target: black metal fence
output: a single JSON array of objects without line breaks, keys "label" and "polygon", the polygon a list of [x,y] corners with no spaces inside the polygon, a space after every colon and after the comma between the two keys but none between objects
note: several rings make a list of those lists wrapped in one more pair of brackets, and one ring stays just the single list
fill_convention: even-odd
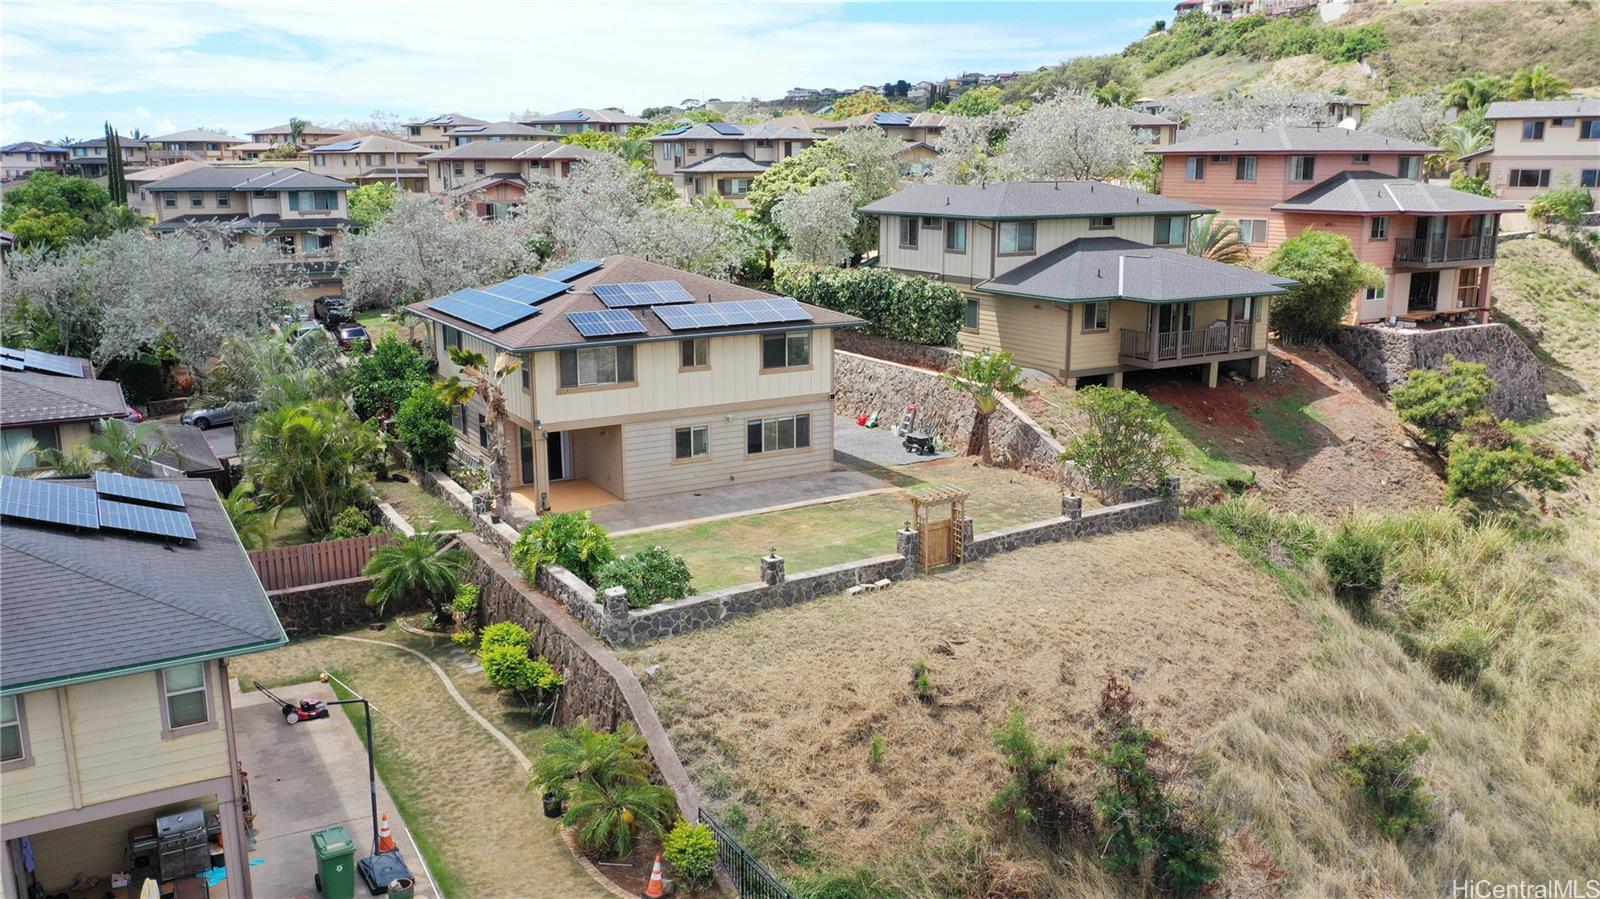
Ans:
[{"label": "black metal fence", "polygon": [[718,866],[727,875],[740,899],[795,899],[794,895],[726,830],[702,809],[698,813],[699,822],[709,826],[716,839],[718,847]]}]

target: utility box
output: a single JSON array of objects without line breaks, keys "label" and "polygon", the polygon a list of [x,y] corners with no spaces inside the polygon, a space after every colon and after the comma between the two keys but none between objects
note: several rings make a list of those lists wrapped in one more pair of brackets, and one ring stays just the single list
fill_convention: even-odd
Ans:
[{"label": "utility box", "polygon": [[327,899],[354,899],[356,870],[355,862],[356,844],[344,826],[335,826],[313,833],[311,837],[317,861],[316,885],[319,892]]}]

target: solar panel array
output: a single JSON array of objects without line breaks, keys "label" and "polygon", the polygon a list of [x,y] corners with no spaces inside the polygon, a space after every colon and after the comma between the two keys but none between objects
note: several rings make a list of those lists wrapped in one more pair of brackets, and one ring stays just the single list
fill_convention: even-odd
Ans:
[{"label": "solar panel array", "polygon": [[37,371],[70,377],[85,378],[83,362],[72,357],[47,353],[31,349],[23,350],[0,348],[0,368],[16,371]]},{"label": "solar panel array", "polygon": [[550,280],[561,282],[569,282],[601,268],[603,263],[590,260],[580,260],[549,272],[543,273],[540,277]]},{"label": "solar panel array", "polygon": [[875,124],[882,126],[909,126],[912,121],[912,115],[908,113],[886,112],[880,112],[875,115],[874,120]]},{"label": "solar panel array", "polygon": [[677,331],[732,327],[812,320],[812,316],[794,299],[778,298],[657,307],[653,311],[670,330]]},{"label": "solar panel array", "polygon": [[645,333],[646,329],[643,323],[631,312],[625,309],[609,309],[605,310],[569,312],[566,316],[576,329],[586,338]]},{"label": "solar panel array", "polygon": [[535,305],[570,289],[569,285],[560,280],[529,274],[524,274],[488,287],[480,288],[481,292],[511,300]]},{"label": "solar panel array", "polygon": [[681,134],[689,130],[694,126],[690,125],[683,125],[660,133],[658,136],[673,136]]},{"label": "solar panel array", "polygon": [[657,281],[593,285],[592,291],[605,305],[612,308],[622,308],[694,302],[694,297],[676,281],[663,280]]},{"label": "solar panel array", "polygon": [[743,129],[736,124],[724,122],[707,123],[711,129],[724,136],[739,136],[743,134]]},{"label": "solar panel array", "polygon": [[492,331],[497,331],[538,314],[537,304],[569,290],[571,286],[559,280],[528,274],[524,274],[500,283],[481,288],[467,288],[434,300],[429,304],[429,308]]},{"label": "solar panel array", "polygon": [[[0,477],[0,516],[88,530],[116,530],[140,535],[195,540],[196,535],[191,517],[181,508],[186,504],[176,485],[101,472],[96,475],[96,489],[42,480],[34,480],[9,476]],[[137,503],[110,499],[104,496],[115,496],[142,501]]]},{"label": "solar panel array", "polygon": [[330,144],[321,145],[315,148],[312,152],[343,152],[355,149],[361,144],[361,139],[353,139]]}]

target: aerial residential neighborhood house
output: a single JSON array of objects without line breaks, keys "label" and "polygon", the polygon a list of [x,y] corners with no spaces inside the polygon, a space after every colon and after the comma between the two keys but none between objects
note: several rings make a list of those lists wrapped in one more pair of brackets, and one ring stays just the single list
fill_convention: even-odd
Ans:
[{"label": "aerial residential neighborhood house", "polygon": [[1352,298],[1350,322],[1471,316],[1485,321],[1491,304],[1490,279],[1501,215],[1521,210],[1518,205],[1422,182],[1422,157],[1437,148],[1359,130],[1280,127],[1213,134],[1150,150],[1163,158],[1162,195],[1215,207],[1222,218],[1237,221],[1254,255],[1260,256],[1309,229],[1333,231],[1349,237],[1358,256],[1383,270],[1386,283]]},{"label": "aerial residential neighborhood house", "polygon": [[6,182],[27,178],[32,172],[40,170],[59,171],[71,153],[67,148],[25,140],[0,147],[0,170]]},{"label": "aerial residential neighborhood house", "polygon": [[[160,882],[166,895],[252,897],[238,755],[228,683],[228,658],[284,646],[288,641],[210,480],[131,478],[102,472],[89,481],[0,478],[0,593],[0,787],[6,799],[0,817],[0,878],[5,896],[64,895],[79,874],[129,873],[135,893],[147,877]],[[198,878],[216,865],[227,873],[208,893]]]},{"label": "aerial residential neighborhood house", "polygon": [[229,147],[247,142],[224,133],[202,129],[194,129],[150,138],[148,142],[150,161],[154,164],[164,164],[190,159],[218,161],[228,158],[226,152]]},{"label": "aerial residential neighborhood house", "polygon": [[[1495,125],[1493,146],[1467,161],[1476,170],[1485,170],[1491,186],[1504,199],[1524,204],[1543,191],[1565,187],[1587,187],[1592,197],[1600,199],[1600,99],[1583,98],[1566,100],[1494,102],[1488,108],[1484,117]],[[1519,214],[1508,217],[1508,227],[1520,229],[1528,225],[1526,218]]]},{"label": "aerial residential neighborhood house", "polygon": [[272,146],[293,143],[302,148],[307,147],[324,138],[334,137],[341,134],[340,129],[319,126],[307,123],[303,126],[298,142],[294,142],[294,133],[289,123],[274,126],[247,133],[252,142]]},{"label": "aerial residential neighborhood house", "polygon": [[295,168],[208,166],[160,180],[145,187],[156,206],[157,223],[151,229],[160,234],[198,225],[218,224],[241,235],[244,241],[267,240],[284,253],[286,263],[299,265],[312,282],[304,297],[339,294],[341,287],[337,248],[347,230],[358,226],[348,215],[347,192],[355,186],[349,182]]},{"label": "aerial residential neighborhood house", "polygon": [[478,141],[494,141],[517,140],[525,141],[558,140],[562,135],[556,132],[507,121],[489,123],[476,123],[457,125],[446,130],[444,134],[445,141],[448,146],[457,146]]},{"label": "aerial residential neighborhood house", "polygon": [[95,379],[93,367],[84,359],[28,350],[0,349],[0,435],[7,456],[17,463],[17,471],[38,468],[38,451],[57,450],[67,455],[89,439],[97,423],[110,418],[124,418],[130,413],[122,388],[117,382]]},{"label": "aerial residential neighborhood house", "polygon": [[1020,364],[1049,372],[1070,385],[1090,376],[1120,387],[1124,371],[1201,365],[1207,383],[1214,387],[1222,364],[1237,363],[1252,379],[1264,376],[1267,351],[1267,302],[1289,284],[1281,278],[1187,254],[1186,237],[1193,217],[1213,210],[1194,202],[1096,182],[1004,182],[978,185],[917,184],[860,209],[879,218],[879,266],[955,284],[968,298],[961,347],[1011,352]]},{"label": "aerial residential neighborhood house", "polygon": [[878,127],[890,136],[908,143],[919,143],[930,144],[950,125],[959,117],[932,112],[913,113],[901,112],[877,112],[863,114],[815,126],[813,130],[826,137],[835,136],[851,128],[862,127]]},{"label": "aerial residential neighborhood house", "polygon": [[597,151],[565,143],[542,141],[476,141],[419,157],[419,162],[427,167],[429,192],[455,198],[465,198],[472,202],[478,215],[496,219],[524,197],[529,180],[537,176],[568,176],[575,162],[604,155]]},{"label": "aerial residential neighborhood house", "polygon": [[406,137],[409,142],[429,147],[436,151],[445,149],[449,144],[445,137],[446,132],[451,128],[463,125],[487,125],[487,121],[456,113],[449,113],[405,124]]},{"label": "aerial residential neighborhood house", "polygon": [[[527,511],[580,509],[605,503],[829,470],[832,463],[832,330],[863,324],[851,316],[625,256],[611,256],[601,262],[577,262],[541,276],[524,275],[502,284],[465,290],[409,307],[430,322],[430,342],[443,377],[457,373],[447,349],[459,346],[493,358],[501,351],[522,357],[522,367],[502,382],[510,415],[505,430],[518,506]],[[457,409],[456,425],[466,446],[481,451],[490,441],[481,406]]]},{"label": "aerial residential neighborhood house", "polygon": [[155,199],[147,191],[149,185],[176,175],[207,167],[210,163],[191,159],[165,165],[129,172],[124,176],[128,186],[128,195],[124,202],[135,211],[145,216],[155,216],[157,212]]},{"label": "aerial residential neighborhood house", "polygon": [[1141,143],[1155,146],[1170,145],[1176,141],[1180,123],[1153,114],[1130,109],[1125,111],[1125,117]]},{"label": "aerial residential neighborhood house", "polygon": [[[108,168],[107,141],[105,136],[67,145],[70,155],[64,162],[67,172],[85,177],[94,178],[106,176]],[[147,165],[149,161],[148,142],[134,138],[120,137],[121,157],[126,168],[135,168]]]},{"label": "aerial residential neighborhood house", "polygon": [[631,116],[615,108],[598,109],[578,108],[520,120],[519,123],[562,134],[568,134],[593,131],[623,135],[633,126],[647,124],[647,120],[636,116]]},{"label": "aerial residential neighborhood house", "polygon": [[685,199],[715,194],[743,206],[753,179],[779,160],[795,155],[823,138],[815,132],[795,126],[766,123],[751,125],[717,122],[682,126],[651,137],[655,173],[671,179]]},{"label": "aerial residential neighborhood house", "polygon": [[419,158],[432,152],[429,148],[381,135],[368,136],[313,146],[307,152],[310,158],[309,171],[359,183],[386,182],[411,191],[427,191],[429,173]]}]

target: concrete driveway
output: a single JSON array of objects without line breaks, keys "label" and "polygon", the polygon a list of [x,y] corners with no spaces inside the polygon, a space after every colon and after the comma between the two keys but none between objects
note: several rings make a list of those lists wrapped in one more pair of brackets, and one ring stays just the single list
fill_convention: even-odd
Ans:
[{"label": "concrete driveway", "polygon": [[[240,760],[250,777],[250,794],[255,814],[255,836],[250,869],[254,894],[262,899],[295,899],[318,896],[314,881],[316,864],[310,834],[329,826],[344,825],[358,844],[357,860],[371,853],[372,829],[365,743],[338,707],[328,719],[286,725],[277,706],[259,692],[233,693],[233,703]],[[388,814],[390,826],[399,848],[417,883],[416,897],[439,896],[384,784],[377,784],[379,812]],[[290,702],[302,698],[335,699],[331,686],[314,682],[273,691]],[[357,877],[357,897],[367,893]]]}]

